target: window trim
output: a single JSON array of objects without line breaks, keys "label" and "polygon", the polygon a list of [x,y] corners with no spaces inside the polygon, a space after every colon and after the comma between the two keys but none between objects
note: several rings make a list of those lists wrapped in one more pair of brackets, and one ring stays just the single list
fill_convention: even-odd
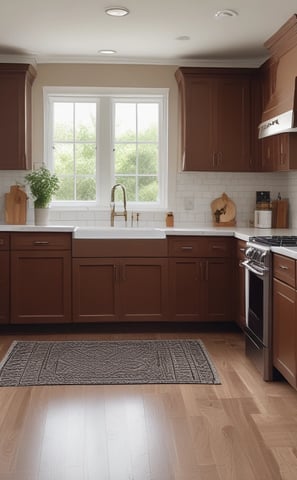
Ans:
[{"label": "window trim", "polygon": [[[60,98],[69,98],[69,101],[81,101],[85,100],[96,101],[100,108],[110,108],[108,125],[99,121],[100,114],[97,106],[97,120],[99,126],[97,142],[103,148],[97,148],[96,161],[98,166],[96,174],[96,183],[99,194],[98,193],[96,201],[52,201],[51,206],[57,210],[66,209],[91,209],[102,210],[109,209],[110,195],[110,191],[114,181],[114,172],[112,155],[107,155],[105,149],[112,147],[112,137],[113,107],[115,99],[122,100],[141,101],[147,97],[150,101],[154,101],[159,103],[160,147],[159,155],[160,161],[159,166],[159,202],[128,202],[128,207],[135,209],[150,211],[163,210],[167,208],[168,202],[168,102],[169,88],[133,88],[129,87],[125,88],[107,87],[68,87],[44,86],[43,91],[44,117],[44,159],[49,168],[52,169],[51,141],[49,141],[52,136],[52,129],[50,111],[50,103]],[[108,137],[105,147],[101,142],[101,136]],[[105,97],[109,98],[108,102],[104,102]]]}]

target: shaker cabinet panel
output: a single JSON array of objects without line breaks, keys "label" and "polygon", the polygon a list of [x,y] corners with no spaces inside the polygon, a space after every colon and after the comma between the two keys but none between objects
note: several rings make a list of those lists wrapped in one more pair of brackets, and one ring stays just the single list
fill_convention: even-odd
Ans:
[{"label": "shaker cabinet panel", "polygon": [[168,261],[164,258],[74,258],[73,262],[73,310],[75,322],[108,322],[125,321],[129,322],[154,321],[162,321],[167,320],[167,293]]},{"label": "shaker cabinet panel", "polygon": [[0,170],[21,170],[30,169],[32,165],[31,160],[31,89],[36,73],[33,67],[28,64],[0,64],[0,103],[1,107],[0,120],[0,141],[1,147],[0,166]]},{"label": "shaker cabinet panel", "polygon": [[45,323],[66,323],[71,321],[71,251],[46,251],[42,252],[38,251],[34,252],[26,251],[11,251],[11,323],[19,324],[26,323],[30,324]]},{"label": "shaker cabinet panel", "polygon": [[116,259],[77,258],[73,260],[73,318],[74,322],[101,322],[117,321],[119,318],[119,309],[118,305],[119,291],[119,285],[118,281],[119,275],[119,268],[116,263]]},{"label": "shaker cabinet panel", "polygon": [[204,321],[203,315],[204,311],[203,307],[202,272],[203,265],[199,259],[191,258],[176,258],[170,259],[169,268],[169,296],[170,300],[169,307],[170,312],[169,319],[173,321],[186,321],[191,322]]},{"label": "shaker cabinet panel", "polygon": [[251,171],[251,163],[252,141],[251,136],[252,122],[251,99],[252,81],[249,70],[230,69],[194,68],[183,67],[177,70],[176,75],[180,93],[182,137],[182,168],[186,171]]},{"label": "shaker cabinet panel", "polygon": [[297,332],[296,309],[296,293],[295,289],[274,278],[273,283],[273,364],[294,388],[297,388]]}]

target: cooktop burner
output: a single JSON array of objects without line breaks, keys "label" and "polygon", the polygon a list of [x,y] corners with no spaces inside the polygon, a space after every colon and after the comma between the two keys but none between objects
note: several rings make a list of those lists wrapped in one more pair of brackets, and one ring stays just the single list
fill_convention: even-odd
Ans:
[{"label": "cooktop burner", "polygon": [[273,246],[290,246],[292,247],[297,246],[297,236],[256,236],[258,237],[253,237],[248,241],[250,242],[264,245]]}]

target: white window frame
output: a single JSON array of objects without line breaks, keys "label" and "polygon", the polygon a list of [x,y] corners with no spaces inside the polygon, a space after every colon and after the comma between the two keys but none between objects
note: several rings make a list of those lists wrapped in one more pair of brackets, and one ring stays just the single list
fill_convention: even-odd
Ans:
[{"label": "white window frame", "polygon": [[[104,210],[110,208],[110,194],[111,188],[114,183],[114,162],[112,149],[113,141],[113,133],[112,128],[114,120],[113,115],[113,106],[115,101],[143,101],[158,102],[160,106],[159,111],[160,139],[159,148],[159,202],[132,202],[128,201],[128,207],[141,210],[153,211],[166,209],[168,204],[168,100],[169,88],[112,88],[90,87],[43,87],[44,117],[44,163],[53,170],[51,142],[53,135],[52,129],[51,104],[54,100],[65,99],[72,101],[97,101],[97,127],[96,172],[96,184],[97,196],[96,201],[54,201],[50,204],[57,209],[100,209]],[[108,118],[106,123],[99,119]],[[101,142],[103,137],[106,142]]]}]

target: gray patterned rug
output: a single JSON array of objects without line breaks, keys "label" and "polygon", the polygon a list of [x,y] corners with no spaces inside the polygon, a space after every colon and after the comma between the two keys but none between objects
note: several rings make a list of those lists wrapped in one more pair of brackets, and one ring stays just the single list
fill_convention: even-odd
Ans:
[{"label": "gray patterned rug", "polygon": [[14,341],[0,365],[0,386],[66,385],[165,384],[221,384],[215,368],[201,340],[131,340],[129,341]]}]

